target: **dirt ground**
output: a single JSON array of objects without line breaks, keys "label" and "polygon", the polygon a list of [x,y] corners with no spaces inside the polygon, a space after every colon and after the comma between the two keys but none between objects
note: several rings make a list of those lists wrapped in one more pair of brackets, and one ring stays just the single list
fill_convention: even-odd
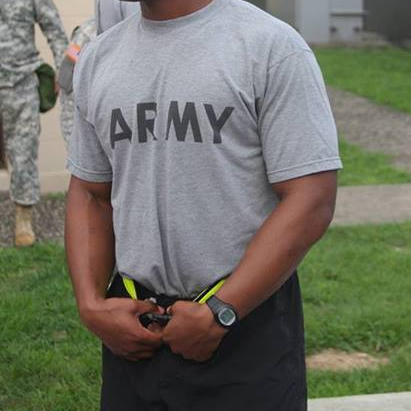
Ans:
[{"label": "dirt ground", "polygon": [[314,355],[307,358],[307,365],[309,369],[325,371],[351,371],[357,369],[375,369],[382,365],[388,364],[389,360],[385,358],[376,358],[365,353],[357,352],[351,353],[330,349]]},{"label": "dirt ground", "polygon": [[[63,239],[64,231],[65,201],[63,199],[50,197],[43,197],[41,202],[34,207],[33,214],[33,228],[39,241],[53,241],[62,243]],[[0,247],[13,246],[14,232],[14,212],[15,208],[13,203],[8,198],[8,194],[0,191]]]}]

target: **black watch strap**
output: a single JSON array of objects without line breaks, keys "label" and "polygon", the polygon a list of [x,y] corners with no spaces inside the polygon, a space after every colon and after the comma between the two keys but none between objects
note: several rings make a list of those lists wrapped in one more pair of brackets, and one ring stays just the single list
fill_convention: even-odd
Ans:
[{"label": "black watch strap", "polygon": [[210,307],[211,311],[215,314],[218,313],[219,309],[225,304],[215,296],[211,296],[207,301],[207,305]]},{"label": "black watch strap", "polygon": [[223,327],[229,329],[233,326],[239,321],[239,317],[234,307],[231,305],[224,302],[217,297],[213,296],[208,299],[206,303],[214,315],[216,322]]}]

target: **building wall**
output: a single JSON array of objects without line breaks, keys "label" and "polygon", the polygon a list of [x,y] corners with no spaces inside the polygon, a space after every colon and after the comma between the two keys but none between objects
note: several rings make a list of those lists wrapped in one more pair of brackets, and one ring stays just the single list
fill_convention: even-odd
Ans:
[{"label": "building wall", "polygon": [[330,39],[330,0],[296,0],[296,21],[295,25],[307,42],[312,43],[328,43]]},{"label": "building wall", "polygon": [[330,41],[335,42],[357,42],[361,41],[361,34],[363,30],[364,22],[364,9],[363,0],[330,0]]},{"label": "building wall", "polygon": [[363,0],[267,0],[267,10],[277,17],[295,27],[309,43],[354,42],[361,40],[361,33],[363,26]]},{"label": "building wall", "polygon": [[[60,129],[59,120],[60,108],[56,107],[52,111],[41,117],[42,130],[40,140],[39,167],[43,192],[58,191],[64,191],[67,186],[69,177],[65,169],[66,150]],[[68,34],[80,23],[94,14],[94,0],[53,0],[60,12],[65,27]],[[39,30],[36,30],[37,44],[43,58],[49,63],[53,63],[53,59],[45,39]],[[9,177],[6,172],[0,172],[0,190],[7,190],[9,186]]]},{"label": "building wall", "polygon": [[276,17],[284,21],[293,26],[295,26],[296,20],[296,5],[295,1],[291,0],[267,0],[267,10]]},{"label": "building wall", "polygon": [[407,40],[411,39],[411,1],[407,0],[365,0],[365,9],[367,13],[365,20],[365,28],[367,31],[376,32],[382,34],[391,40]]},{"label": "building wall", "polygon": [[266,5],[267,1],[265,0],[246,0],[253,4],[259,7],[264,10],[266,10],[267,4]]}]

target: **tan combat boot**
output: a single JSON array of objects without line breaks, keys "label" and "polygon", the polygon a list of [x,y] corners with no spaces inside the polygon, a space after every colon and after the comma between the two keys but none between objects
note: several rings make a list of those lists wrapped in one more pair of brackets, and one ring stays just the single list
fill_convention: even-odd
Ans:
[{"label": "tan combat boot", "polygon": [[16,209],[15,232],[15,243],[16,247],[27,247],[33,245],[35,241],[35,235],[32,228],[32,206],[23,206],[16,203]]}]

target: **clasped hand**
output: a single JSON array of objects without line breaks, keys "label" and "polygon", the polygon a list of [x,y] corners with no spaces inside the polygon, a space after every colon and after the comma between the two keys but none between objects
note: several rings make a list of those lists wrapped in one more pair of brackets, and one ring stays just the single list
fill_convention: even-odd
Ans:
[{"label": "clasped hand", "polygon": [[168,309],[168,313],[172,315],[172,319],[163,331],[162,336],[164,343],[168,345],[174,354],[179,354],[188,360],[193,360],[199,362],[204,362],[210,359],[218,347],[227,331],[217,324],[211,311],[206,305],[183,301],[179,301]]},{"label": "clasped hand", "polygon": [[213,315],[207,306],[185,301],[179,301],[167,310],[173,316],[166,328],[161,327],[157,324],[153,324],[147,329],[142,326],[138,319],[140,315],[150,312],[164,314],[165,310],[148,301],[138,301],[127,299],[110,298],[101,302],[81,315],[86,326],[116,355],[131,361],[137,361],[144,359],[151,358],[162,345],[167,344],[173,353],[181,355],[185,359],[200,362],[208,361],[220,344],[222,339],[227,331],[215,322]]}]

